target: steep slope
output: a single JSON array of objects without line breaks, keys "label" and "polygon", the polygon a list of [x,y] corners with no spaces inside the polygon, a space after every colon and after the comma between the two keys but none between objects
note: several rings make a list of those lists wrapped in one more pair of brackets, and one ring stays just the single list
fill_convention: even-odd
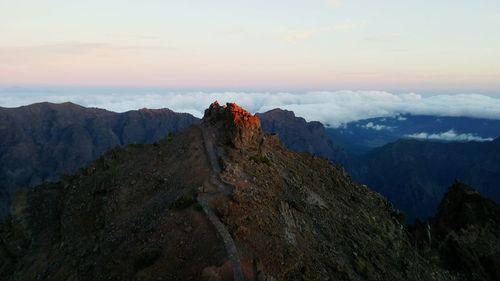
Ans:
[{"label": "steep slope", "polygon": [[357,162],[348,164],[347,168],[356,180],[368,185],[385,196],[399,208],[405,212],[410,222],[413,222],[415,218],[427,218],[435,214],[438,205],[447,189],[450,182],[457,178],[475,187],[484,194],[497,202],[500,202],[500,189],[498,185],[500,178],[500,139],[490,142],[446,143],[411,140],[400,140],[396,142],[375,150],[361,157]]},{"label": "steep slope", "polygon": [[455,182],[446,194],[439,206],[437,214],[426,223],[419,222],[414,226],[413,233],[419,245],[429,257],[438,256],[446,268],[461,272],[471,280],[500,280],[500,206],[493,202],[463,183]]},{"label": "steep slope", "polygon": [[41,103],[17,108],[0,108],[0,217],[7,212],[10,195],[16,188],[34,186],[44,181],[55,180],[61,174],[73,173],[79,168],[98,158],[105,152],[114,147],[134,143],[151,143],[163,138],[170,132],[177,132],[198,121],[192,115],[175,113],[167,109],[132,111],[120,114],[98,109],[86,108],[70,103],[59,104]]},{"label": "steep slope", "polygon": [[[269,132],[277,133],[287,148],[296,151],[301,151],[325,157],[344,166],[356,181],[366,184],[385,196],[407,215],[407,222],[413,222],[417,217],[426,218],[435,214],[438,205],[450,182],[458,178],[474,186],[491,198],[500,203],[500,189],[497,184],[500,180],[500,139],[493,142],[471,142],[467,143],[424,141],[405,139],[381,147],[361,156],[349,155],[341,149],[333,144],[322,124],[318,122],[307,122],[290,111],[275,109],[258,115],[262,122],[263,129]],[[453,128],[486,136],[495,135],[495,130],[499,132],[495,125],[499,121],[453,117],[408,116],[393,118],[376,118],[360,121],[339,129],[346,134],[352,130],[357,138],[349,139],[350,145],[361,145],[375,135],[379,137],[384,136],[384,142],[397,139],[409,133],[427,131],[432,133]],[[334,135],[342,142],[347,136]],[[365,125],[370,122],[374,125],[370,128]]]},{"label": "steep slope", "polygon": [[299,152],[307,152],[311,154],[325,157],[339,164],[345,164],[349,158],[345,152],[339,147],[334,144],[328,135],[323,125],[319,122],[307,122],[304,118],[296,117],[293,111],[278,109],[274,109],[267,112],[255,114],[262,120],[262,127],[265,131],[278,134],[282,142],[288,149]]},{"label": "steep slope", "polygon": [[17,193],[12,215],[0,228],[0,275],[6,280],[291,280],[463,280],[461,276],[440,268],[431,260],[424,260],[415,249],[407,233],[395,216],[396,212],[386,200],[366,187],[352,182],[342,168],[317,157],[284,149],[278,137],[263,133],[258,119],[234,104],[220,106],[214,102],[206,112],[202,124],[194,126],[182,133],[153,145],[129,146],[123,149],[115,149],[74,176],[57,183],[47,184]]}]

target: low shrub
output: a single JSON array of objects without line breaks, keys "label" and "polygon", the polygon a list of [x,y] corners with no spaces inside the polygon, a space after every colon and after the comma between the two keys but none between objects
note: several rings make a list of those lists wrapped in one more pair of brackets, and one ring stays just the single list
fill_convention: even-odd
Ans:
[{"label": "low shrub", "polygon": [[134,265],[135,270],[139,270],[143,269],[152,265],[158,260],[161,255],[161,251],[158,249],[147,249],[142,252],[139,255],[135,260]]},{"label": "low shrub", "polygon": [[189,195],[183,195],[175,200],[171,205],[170,208],[174,210],[182,210],[187,208],[192,205],[195,201],[193,197]]},{"label": "low shrub", "polygon": [[251,159],[252,160],[257,163],[261,163],[265,164],[269,166],[271,163],[271,161],[267,156],[263,155],[254,155],[256,156],[252,156]]}]

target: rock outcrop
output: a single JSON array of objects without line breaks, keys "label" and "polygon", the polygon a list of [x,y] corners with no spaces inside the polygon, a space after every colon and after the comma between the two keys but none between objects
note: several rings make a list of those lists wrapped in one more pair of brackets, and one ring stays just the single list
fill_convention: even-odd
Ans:
[{"label": "rock outcrop", "polygon": [[227,103],[226,105],[222,106],[216,101],[209,106],[209,107],[205,112],[203,121],[211,124],[214,126],[222,128],[226,138],[233,146],[238,148],[258,145],[258,143],[262,138],[262,132],[260,119],[248,112],[235,103]]},{"label": "rock outcrop", "polygon": [[439,206],[437,215],[425,223],[418,221],[413,230],[414,235],[419,245],[429,257],[438,258],[445,267],[463,274],[470,280],[500,280],[500,206],[465,184],[456,181],[446,194]]}]

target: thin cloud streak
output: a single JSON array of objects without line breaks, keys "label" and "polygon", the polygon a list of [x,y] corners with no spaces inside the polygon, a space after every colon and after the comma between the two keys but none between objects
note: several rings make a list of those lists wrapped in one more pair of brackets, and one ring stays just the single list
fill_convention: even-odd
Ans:
[{"label": "thin cloud streak", "polygon": [[384,125],[376,124],[372,123],[374,122],[370,122],[366,124],[361,126],[363,128],[367,129],[371,129],[379,131],[385,130],[389,130],[389,131],[394,129],[393,127]]},{"label": "thin cloud streak", "polygon": [[312,28],[306,29],[292,29],[284,31],[284,40],[289,43],[295,43],[305,41],[318,36],[325,36],[335,32],[348,31],[363,27],[369,23],[365,20],[344,20],[336,23],[332,26]]},{"label": "thin cloud streak", "polygon": [[38,58],[47,61],[56,58],[60,58],[64,56],[69,57],[82,56],[87,55],[94,56],[97,54],[103,54],[114,55],[122,53],[128,53],[133,51],[170,50],[174,50],[177,48],[170,46],[154,46],[126,45],[112,44],[101,42],[64,42],[60,43],[39,45],[7,46],[0,47],[0,64],[4,64],[11,63],[16,65],[24,63],[32,63],[31,59]]},{"label": "thin cloud streak", "polygon": [[326,0],[327,4],[332,7],[334,8],[338,8],[339,7],[343,4],[343,0]]},{"label": "thin cloud streak", "polygon": [[413,134],[405,135],[406,138],[410,138],[414,139],[423,140],[443,141],[450,142],[472,142],[470,141],[478,142],[482,142],[493,141],[493,138],[484,138],[468,133],[463,133],[461,134],[452,129],[446,132],[438,133],[434,133],[432,134],[424,132]]}]

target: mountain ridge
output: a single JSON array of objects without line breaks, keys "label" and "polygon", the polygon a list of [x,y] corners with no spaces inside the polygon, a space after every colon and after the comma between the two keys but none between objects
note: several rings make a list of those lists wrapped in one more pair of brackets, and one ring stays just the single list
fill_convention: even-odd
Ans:
[{"label": "mountain ridge", "polygon": [[496,138],[500,137],[500,120],[479,118],[442,116],[422,115],[412,115],[407,114],[391,117],[379,117],[366,119],[348,123],[336,128],[327,128],[327,134],[333,139],[349,153],[355,155],[362,155],[378,147],[381,147],[402,138],[406,138],[410,135],[419,134],[440,134],[448,132],[451,130],[457,134],[464,134],[484,138]]},{"label": "mountain ridge", "polygon": [[[325,280],[329,279],[354,280],[464,280],[461,274],[440,267],[438,262],[419,258],[412,241],[388,200],[364,186],[353,182],[342,168],[320,157],[286,150],[277,136],[264,133],[248,112],[241,112],[234,104],[213,105],[203,121],[172,137],[151,145],[131,145],[111,151],[73,176],[17,193],[12,216],[5,220],[0,230],[0,273],[9,280],[25,279],[54,280],[121,280],[125,279],[142,280],[174,279],[187,280],[236,280],[239,263],[244,280]],[[240,260],[235,262],[224,236],[213,221],[221,222],[233,242]]]},{"label": "mountain ridge", "polygon": [[0,216],[6,213],[9,198],[12,191],[20,187],[29,187],[48,180],[56,180],[59,175],[73,173],[79,168],[98,158],[106,151],[114,147],[134,143],[152,143],[166,136],[169,132],[176,133],[199,120],[188,114],[176,113],[168,110],[148,111],[131,111],[123,113],[116,113],[101,109],[93,108],[86,108],[73,103],[54,104],[45,102],[16,108],[0,108]]},{"label": "mountain ridge", "polygon": [[317,121],[307,122],[303,117],[297,117],[293,111],[291,111],[277,108],[263,113],[258,113],[255,115],[261,118],[263,129],[269,132],[278,134],[286,147],[292,150],[300,152],[307,152],[314,155],[325,157],[339,164],[344,164],[348,162],[350,157],[338,146],[334,142],[329,136],[323,124]]},{"label": "mountain ridge", "polygon": [[[179,114],[167,109],[143,109],[121,113],[116,113],[102,109],[84,107],[71,103],[55,104],[46,102],[15,108],[0,108],[0,216],[7,214],[10,195],[16,188],[29,187],[48,180],[56,180],[61,174],[70,174],[101,155],[110,148],[131,143],[151,143],[200,121],[188,114]],[[286,147],[295,151],[304,152],[323,157],[345,166],[349,173],[358,181],[366,184],[390,199],[395,205],[406,213],[409,223],[418,217],[425,219],[433,214],[449,183],[456,177],[475,187],[498,202],[498,194],[495,182],[499,178],[494,169],[485,169],[484,167],[495,167],[499,161],[495,150],[479,148],[485,146],[496,147],[497,139],[493,142],[477,143],[445,143],[439,146],[432,141],[419,142],[408,139],[388,144],[362,156],[350,155],[336,144],[329,134],[329,128],[325,128],[320,122],[309,122],[290,111],[279,109],[274,109],[268,112],[255,114],[260,118],[264,131],[278,134],[281,140]],[[403,122],[417,122],[410,116],[399,116],[402,120],[387,118],[384,124],[380,119],[370,119],[375,125],[394,126]],[[416,164],[408,167],[409,162],[401,162],[403,158],[411,157]],[[484,156],[481,161],[468,147],[477,148],[478,154]],[[460,119],[450,117],[443,126]],[[470,156],[460,158],[452,155],[465,154]],[[439,160],[448,157],[451,164]],[[482,120],[468,120],[473,125]],[[15,113],[15,118],[4,112]],[[426,117],[427,123],[435,119]],[[364,124],[369,120],[363,120],[358,124]],[[392,160],[388,160],[392,155],[396,157]]]},{"label": "mountain ridge", "polygon": [[500,190],[497,183],[500,178],[500,137],[490,142],[448,143],[405,139],[386,145],[358,158],[356,162],[345,167],[357,181],[365,183],[391,200],[397,208],[403,209],[407,215],[408,221],[412,222],[417,218],[427,218],[434,215],[440,202],[448,187],[449,183],[455,179],[459,179],[464,182],[475,187],[491,199],[500,202]]}]

